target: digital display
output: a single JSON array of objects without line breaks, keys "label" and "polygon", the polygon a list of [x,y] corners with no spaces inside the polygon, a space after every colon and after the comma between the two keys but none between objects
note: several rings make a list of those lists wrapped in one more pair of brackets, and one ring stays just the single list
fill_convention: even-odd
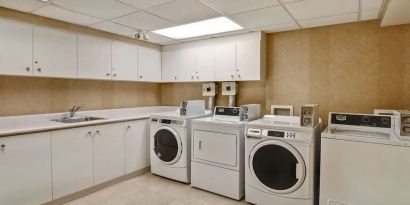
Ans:
[{"label": "digital display", "polygon": [[161,122],[161,123],[166,124],[171,124],[171,120],[162,119]]},{"label": "digital display", "polygon": [[275,137],[279,137],[284,138],[285,133],[284,132],[272,131],[268,131],[267,135],[270,136]]}]

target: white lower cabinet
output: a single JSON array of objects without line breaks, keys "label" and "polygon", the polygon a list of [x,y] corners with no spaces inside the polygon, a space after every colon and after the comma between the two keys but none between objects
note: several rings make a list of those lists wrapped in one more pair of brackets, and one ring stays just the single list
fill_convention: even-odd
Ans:
[{"label": "white lower cabinet", "polygon": [[125,173],[127,174],[144,168],[149,166],[149,141],[148,124],[148,120],[139,120],[137,121],[133,121],[125,123]]},{"label": "white lower cabinet", "polygon": [[44,133],[40,133],[16,136],[0,138],[0,204],[5,205],[35,205],[42,204],[52,199],[51,165],[51,132],[46,132]]},{"label": "white lower cabinet", "polygon": [[52,144],[53,190],[53,198],[55,199],[75,192],[93,186],[93,136],[92,127],[84,127],[80,128],[76,128],[56,131],[52,132]]},{"label": "white lower cabinet", "polygon": [[124,167],[125,160],[124,137],[124,123],[116,123],[114,124],[110,124],[95,126],[94,129],[94,137],[93,141],[94,149],[94,184],[96,185],[101,183],[115,178],[124,175],[125,172]]}]

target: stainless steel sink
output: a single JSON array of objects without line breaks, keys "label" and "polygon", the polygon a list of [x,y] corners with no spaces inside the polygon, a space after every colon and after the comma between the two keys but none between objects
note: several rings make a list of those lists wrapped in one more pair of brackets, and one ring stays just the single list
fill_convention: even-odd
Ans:
[{"label": "stainless steel sink", "polygon": [[51,121],[59,122],[64,123],[74,123],[85,122],[89,121],[102,120],[106,118],[93,117],[87,116],[85,117],[72,117],[68,118],[52,119]]}]

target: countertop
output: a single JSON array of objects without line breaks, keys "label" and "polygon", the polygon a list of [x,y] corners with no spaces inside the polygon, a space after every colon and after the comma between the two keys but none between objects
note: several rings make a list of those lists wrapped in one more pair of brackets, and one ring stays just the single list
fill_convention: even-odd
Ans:
[{"label": "countertop", "polygon": [[76,115],[81,116],[89,116],[102,118],[106,119],[92,121],[73,123],[64,123],[52,121],[50,120],[67,116],[67,113],[53,113],[47,114],[27,115],[3,117],[0,117],[0,137],[4,137],[9,136],[48,131],[71,128],[104,124],[127,121],[149,118],[151,114],[156,113],[176,110],[178,107],[164,106],[154,106],[152,107],[138,107],[134,108],[112,109],[105,110],[83,111],[76,112]]}]

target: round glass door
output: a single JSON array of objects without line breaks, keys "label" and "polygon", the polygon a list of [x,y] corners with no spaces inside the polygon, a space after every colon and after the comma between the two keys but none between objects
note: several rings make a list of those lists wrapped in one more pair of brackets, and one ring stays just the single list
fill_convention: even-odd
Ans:
[{"label": "round glass door", "polygon": [[275,140],[269,140],[260,143],[252,150],[250,157],[250,164],[249,164],[252,174],[259,184],[269,191],[276,193],[290,193],[298,189],[303,184],[306,173],[306,169],[304,161],[298,151],[292,146],[284,142]]},{"label": "round glass door", "polygon": [[182,150],[181,145],[181,141],[179,136],[172,128],[166,127],[161,127],[155,132],[154,137],[154,151],[159,160],[166,164],[173,164],[179,160]]}]

